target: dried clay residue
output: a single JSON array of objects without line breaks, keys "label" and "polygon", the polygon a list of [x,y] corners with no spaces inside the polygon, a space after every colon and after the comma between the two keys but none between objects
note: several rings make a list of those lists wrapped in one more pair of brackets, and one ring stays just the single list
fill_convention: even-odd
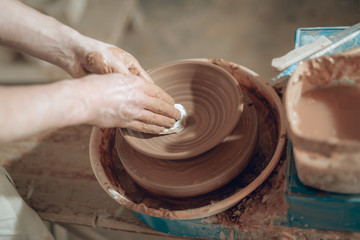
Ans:
[{"label": "dried clay residue", "polygon": [[267,180],[253,192],[239,202],[239,204],[215,216],[215,221],[220,224],[229,225],[235,225],[239,227],[246,227],[247,230],[252,227],[257,228],[272,225],[272,221],[273,217],[278,217],[287,212],[288,205],[285,199],[285,185],[286,149],[284,149],[281,159],[278,165]]}]

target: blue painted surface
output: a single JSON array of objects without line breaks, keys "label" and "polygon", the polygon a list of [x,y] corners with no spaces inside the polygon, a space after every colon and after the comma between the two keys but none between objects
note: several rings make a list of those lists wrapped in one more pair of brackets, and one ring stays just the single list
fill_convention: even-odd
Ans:
[{"label": "blue painted surface", "polygon": [[[343,30],[348,27],[327,27],[325,28],[317,27],[314,28],[300,28],[296,30],[295,37],[295,48],[311,43],[321,36],[329,37],[331,35]],[[335,48],[324,55],[332,55],[340,53],[344,51],[352,49],[360,46],[360,33],[354,38],[346,41],[339,46]],[[289,75],[295,70],[298,63],[296,63],[286,69],[282,72],[282,76]]]},{"label": "blue painted surface", "polygon": [[[325,230],[334,230],[343,231],[360,232],[360,194],[339,194],[322,191],[303,185],[299,179],[297,173],[291,146],[291,142],[289,141],[287,158],[287,168],[286,173],[287,187],[285,195],[290,207],[288,211],[288,221],[290,226],[302,228],[311,228]],[[313,42],[321,35],[328,36],[336,32],[344,29],[346,27],[333,27],[329,28],[301,28],[296,31],[295,38],[295,46],[298,47]],[[335,51],[343,51],[360,46],[360,36],[357,37],[338,47]]]},{"label": "blue painted surface", "polygon": [[[295,37],[295,48],[308,44],[314,41],[321,36],[325,36],[328,37],[331,35],[347,28],[348,27],[328,27],[326,28],[300,28],[296,30]],[[360,39],[360,35],[348,41],[343,43],[343,44],[327,54],[328,55],[345,51],[359,46]]]},{"label": "blue painted surface", "polygon": [[288,211],[288,221],[290,226],[302,228],[312,228],[324,230],[332,230],[343,231],[360,232],[360,194],[339,194],[322,191],[303,185],[299,179],[297,173],[290,141],[289,140],[287,166],[286,173],[287,187],[285,195],[290,207]]},{"label": "blue painted surface", "polygon": [[[150,216],[139,213],[135,213],[141,220],[149,226],[159,231],[173,235],[179,236],[192,237],[196,238],[197,237],[205,238],[210,239],[220,239],[220,233],[227,238],[229,238],[229,231],[225,230],[223,227],[218,224],[210,224],[206,222],[211,222],[210,218],[197,219],[191,220],[179,220],[167,219],[155,217]],[[233,235],[234,236],[236,240],[239,236]]]}]

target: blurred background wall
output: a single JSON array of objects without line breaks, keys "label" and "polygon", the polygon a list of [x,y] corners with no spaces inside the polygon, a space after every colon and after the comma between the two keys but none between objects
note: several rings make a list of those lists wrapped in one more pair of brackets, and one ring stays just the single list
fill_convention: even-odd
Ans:
[{"label": "blurred background wall", "polygon": [[[24,0],[25,3],[70,25],[82,33],[104,41],[110,42],[126,50],[135,56],[145,69],[150,68],[169,61],[180,59],[206,57],[220,57],[247,67],[258,73],[268,80],[275,75],[270,66],[272,58],[283,55],[294,47],[294,34],[297,27],[348,26],[360,22],[360,0],[206,0],[54,0]],[[0,82],[45,82],[68,77],[63,71],[7,49],[0,48]]]}]

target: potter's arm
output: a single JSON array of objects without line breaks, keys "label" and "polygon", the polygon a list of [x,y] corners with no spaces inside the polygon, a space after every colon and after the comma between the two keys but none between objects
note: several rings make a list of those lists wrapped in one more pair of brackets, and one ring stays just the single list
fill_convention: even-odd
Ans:
[{"label": "potter's arm", "polygon": [[31,135],[35,133],[55,127],[59,127],[68,125],[72,122],[76,123],[78,120],[79,124],[84,116],[84,112],[80,106],[77,98],[73,91],[70,83],[64,81],[56,83],[38,86],[22,86],[0,87],[0,142],[5,142],[14,140]]},{"label": "potter's arm", "polygon": [[140,131],[156,133],[163,131],[164,127],[171,127],[180,116],[178,111],[173,108],[174,101],[157,86],[134,75],[125,76],[119,73],[103,75],[91,75],[75,80],[66,80],[44,85],[22,86],[0,87],[0,142],[5,142],[28,136],[48,129],[86,123],[103,127],[127,127]]},{"label": "potter's arm", "polygon": [[73,29],[59,22],[55,19],[45,15],[31,8],[16,0],[0,0],[0,9],[3,9],[0,15],[0,44],[11,47],[54,64],[62,68],[74,77],[80,77],[90,73],[104,74],[107,73],[120,72],[126,74],[132,73],[142,77],[148,81],[152,81],[148,75],[133,56],[119,48],[87,37],[82,35]]},{"label": "potter's arm", "polygon": [[75,55],[72,49],[72,41],[77,38],[80,34],[68,27],[59,23],[54,18],[44,15],[16,0],[2,0],[0,3],[0,7],[2,10],[0,16],[0,44],[17,49],[28,54],[42,59],[66,69],[71,68],[74,64]]}]

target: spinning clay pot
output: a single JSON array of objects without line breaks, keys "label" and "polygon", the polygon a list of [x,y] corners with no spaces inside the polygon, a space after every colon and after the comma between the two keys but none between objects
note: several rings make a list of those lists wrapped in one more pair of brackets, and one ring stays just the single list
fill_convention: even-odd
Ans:
[{"label": "spinning clay pot", "polygon": [[184,159],[196,156],[214,147],[229,135],[239,121],[243,108],[243,95],[238,83],[233,76],[218,66],[204,62],[194,61],[178,61],[163,65],[150,71],[149,74],[155,83],[171,96],[174,98],[175,102],[182,105],[185,109],[187,113],[186,126],[182,131],[176,134],[162,135],[145,134],[127,129],[121,129],[121,132],[127,142],[135,149],[145,155],[156,158],[170,160]]}]

